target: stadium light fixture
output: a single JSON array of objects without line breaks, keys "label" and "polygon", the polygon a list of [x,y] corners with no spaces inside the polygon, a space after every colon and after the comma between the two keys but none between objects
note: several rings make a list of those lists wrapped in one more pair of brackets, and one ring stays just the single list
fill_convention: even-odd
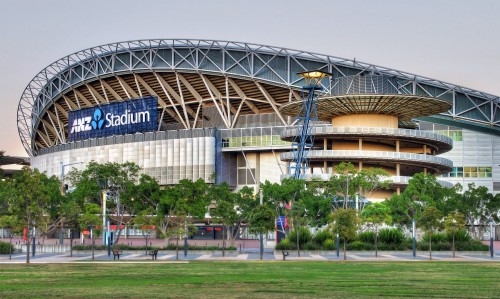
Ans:
[{"label": "stadium light fixture", "polygon": [[311,70],[313,71],[309,71],[298,73],[297,74],[297,75],[304,78],[308,84],[309,85],[315,86],[319,85],[322,79],[333,76],[331,75],[333,74],[319,70]]}]

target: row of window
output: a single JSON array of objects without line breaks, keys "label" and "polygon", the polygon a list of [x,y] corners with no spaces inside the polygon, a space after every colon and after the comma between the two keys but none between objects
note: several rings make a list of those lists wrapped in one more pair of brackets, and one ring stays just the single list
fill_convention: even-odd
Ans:
[{"label": "row of window", "polygon": [[438,134],[443,135],[450,137],[453,141],[463,141],[463,135],[461,130],[435,130],[434,132]]},{"label": "row of window", "polygon": [[240,147],[261,146],[277,146],[290,145],[291,143],[286,141],[282,141],[279,135],[264,135],[260,136],[250,136],[236,137],[222,138],[222,147]]},{"label": "row of window", "polygon": [[468,178],[469,177],[477,177],[488,178],[492,177],[492,167],[487,167],[469,166],[466,166],[462,167],[453,167],[452,171],[450,173],[444,174],[443,173],[442,177],[453,177],[451,178],[460,177],[458,178],[464,177]]}]

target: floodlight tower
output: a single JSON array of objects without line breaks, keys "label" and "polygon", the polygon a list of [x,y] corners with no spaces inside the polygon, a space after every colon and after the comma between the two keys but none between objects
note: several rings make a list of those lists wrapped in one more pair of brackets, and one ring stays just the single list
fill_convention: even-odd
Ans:
[{"label": "floodlight tower", "polygon": [[289,167],[289,173],[294,175],[294,178],[298,179],[303,177],[309,167],[307,156],[314,143],[312,131],[314,125],[314,121],[318,120],[318,116],[316,108],[316,100],[317,98],[316,91],[320,91],[323,89],[320,83],[322,79],[330,77],[332,74],[318,70],[314,70],[296,74],[305,79],[308,84],[302,88],[301,94],[303,101],[302,107],[297,117],[298,131],[292,143],[292,149],[293,157]]}]

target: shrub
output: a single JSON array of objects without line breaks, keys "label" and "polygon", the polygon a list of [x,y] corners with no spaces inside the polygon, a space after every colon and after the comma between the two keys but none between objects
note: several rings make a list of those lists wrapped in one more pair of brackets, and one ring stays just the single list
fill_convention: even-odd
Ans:
[{"label": "shrub", "polygon": [[[92,245],[73,245],[73,250],[92,250]],[[104,245],[95,245],[94,248],[96,250],[104,250],[108,248]]]},{"label": "shrub", "polygon": [[[299,230],[299,240],[300,244],[305,244],[311,241],[312,239],[312,235],[310,231],[307,227],[300,227]],[[297,243],[297,235],[296,230],[292,230],[288,235],[288,239],[291,240],[289,241],[295,244]]]},{"label": "shrub", "polygon": [[[446,241],[439,241],[441,242],[432,243],[432,251],[450,251],[452,246],[450,245],[452,244]],[[428,251],[429,249],[429,243],[425,241],[420,241],[422,242],[417,242],[417,249],[419,250]]]},{"label": "shrub", "polygon": [[295,243],[293,243],[287,238],[283,238],[280,243],[275,246],[276,250],[291,250],[296,249],[296,247]]},{"label": "shrub", "polygon": [[326,239],[323,244],[323,248],[326,250],[335,250],[336,248],[336,242],[332,239]]},{"label": "shrub", "polygon": [[328,230],[326,229],[318,231],[315,235],[314,234],[312,241],[319,245],[324,245],[325,241],[329,239],[331,240],[335,239],[335,236]]},{"label": "shrub", "polygon": [[404,250],[411,249],[411,241],[409,247],[406,241],[405,242],[398,244],[394,244],[378,243],[377,245],[377,249],[380,251],[390,251],[399,250],[403,251]]},{"label": "shrub", "polygon": [[[146,250],[146,246],[133,246],[125,244],[118,244],[111,247],[112,249],[123,250]],[[189,245],[187,250],[222,250],[222,247],[214,246],[199,246]],[[150,246],[147,247],[148,250],[156,250],[154,249],[163,250],[176,250],[176,244],[170,244],[166,247]],[[92,245],[74,245],[72,250],[88,250],[88,251],[92,250]],[[107,245],[97,245],[93,247],[96,250],[107,250]],[[236,247],[226,247],[225,250],[236,250]],[[183,250],[184,249],[184,245],[180,244],[178,249]]]},{"label": "shrub", "polygon": [[[432,243],[438,243],[445,242],[447,241],[447,237],[445,233],[433,233],[432,236]],[[429,234],[427,233],[422,237],[422,241],[428,243],[429,241]]]},{"label": "shrub", "polygon": [[357,240],[359,241],[356,241],[349,243],[346,244],[346,249],[351,250],[371,250],[375,247],[371,244],[370,244]]},{"label": "shrub", "polygon": [[323,247],[319,245],[314,242],[309,242],[302,245],[301,244],[301,249],[306,250],[321,250],[322,248]]},{"label": "shrub", "polygon": [[14,252],[14,247],[11,243],[7,242],[1,242],[0,240],[0,254],[9,254],[9,252]]},{"label": "shrub", "polygon": [[[472,240],[471,236],[469,234],[466,230],[458,230],[455,234],[455,243],[460,242],[468,242]],[[446,237],[449,242],[452,242],[453,238],[452,234],[447,232]]]},{"label": "shrub", "polygon": [[375,243],[375,232],[371,231],[366,231],[358,234],[358,240],[364,242],[364,243],[373,244]]},{"label": "shrub", "polygon": [[489,250],[489,246],[484,244],[477,240],[469,240],[471,241],[461,242],[455,243],[456,249],[459,251],[487,251]]},{"label": "shrub", "polygon": [[384,229],[381,229],[379,233],[379,239],[380,243],[393,244],[400,244],[404,242],[405,240],[405,236],[402,230],[395,228],[388,228]]}]

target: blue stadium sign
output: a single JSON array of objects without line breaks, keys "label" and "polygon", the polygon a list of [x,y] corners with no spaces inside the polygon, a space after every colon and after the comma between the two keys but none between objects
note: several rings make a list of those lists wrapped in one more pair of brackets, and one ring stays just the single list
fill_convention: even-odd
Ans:
[{"label": "blue stadium sign", "polygon": [[70,142],[84,139],[95,138],[113,135],[129,134],[131,133],[153,131],[157,129],[157,97],[146,97],[144,98],[104,105],[96,107],[83,109],[69,112],[68,137]]}]

